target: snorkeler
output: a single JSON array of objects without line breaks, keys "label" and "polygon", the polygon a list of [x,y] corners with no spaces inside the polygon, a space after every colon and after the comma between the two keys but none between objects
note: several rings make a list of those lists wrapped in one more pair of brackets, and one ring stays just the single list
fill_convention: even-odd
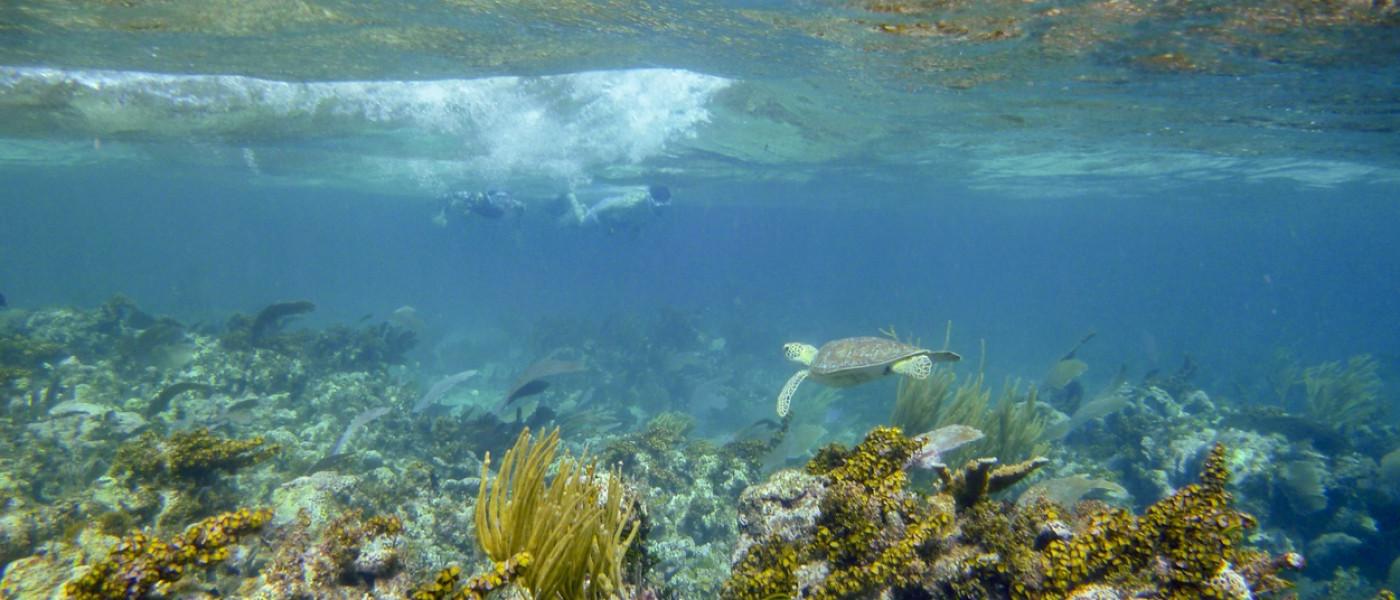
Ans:
[{"label": "snorkeler", "polygon": [[561,196],[568,205],[564,219],[566,223],[587,226],[599,225],[605,228],[611,233],[622,231],[638,232],[643,225],[653,219],[671,204],[671,193],[668,187],[661,185],[633,186],[620,188],[617,193],[601,200],[591,206],[586,206],[572,191]]},{"label": "snorkeler", "polygon": [[463,191],[452,193],[434,218],[434,222],[440,226],[446,225],[449,220],[466,220],[474,216],[495,220],[510,214],[518,217],[524,213],[525,204],[507,192],[498,190],[469,192]]}]

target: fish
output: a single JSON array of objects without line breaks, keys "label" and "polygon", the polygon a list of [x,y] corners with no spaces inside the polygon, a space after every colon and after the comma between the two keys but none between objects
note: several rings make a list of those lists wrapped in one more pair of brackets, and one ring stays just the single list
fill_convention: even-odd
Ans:
[{"label": "fish", "polygon": [[437,405],[442,398],[453,388],[465,381],[475,376],[478,372],[477,370],[467,370],[445,377],[436,381],[430,388],[413,406],[412,412],[419,413]]},{"label": "fish", "polygon": [[338,454],[330,454],[314,463],[306,472],[307,476],[321,471],[340,470],[346,466],[354,459],[356,455],[352,453],[342,453]]},{"label": "fish", "polygon": [[978,429],[964,425],[954,424],[921,434],[912,438],[921,445],[909,457],[907,466],[936,471],[947,469],[943,462],[943,456],[966,444],[980,440],[984,437],[984,433]]},{"label": "fish", "polygon": [[0,308],[3,308],[7,306],[7,303],[5,297],[2,292],[1,294],[0,292]]},{"label": "fish", "polygon": [[549,382],[542,379],[533,379],[518,386],[509,393],[506,399],[506,404],[519,399],[541,393],[550,386]]},{"label": "fish", "polygon": [[185,381],[171,384],[162,389],[154,398],[143,413],[144,417],[150,417],[167,409],[172,399],[184,393],[194,391],[206,396],[218,390],[215,386],[198,382]]},{"label": "fish", "polygon": [[583,363],[575,361],[562,361],[551,358],[560,351],[556,350],[545,358],[537,361],[526,368],[515,380],[510,389],[501,402],[498,409],[504,408],[514,401],[518,399],[543,392],[550,385],[543,378],[552,376],[585,371],[586,367]]}]

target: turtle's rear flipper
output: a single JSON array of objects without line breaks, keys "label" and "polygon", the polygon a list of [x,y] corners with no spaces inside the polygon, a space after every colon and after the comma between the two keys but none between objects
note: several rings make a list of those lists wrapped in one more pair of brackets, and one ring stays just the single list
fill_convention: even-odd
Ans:
[{"label": "turtle's rear flipper", "polygon": [[957,362],[961,360],[961,356],[959,354],[946,350],[944,351],[937,351],[931,352],[929,356],[933,362]]},{"label": "turtle's rear flipper", "polygon": [[917,355],[894,363],[889,369],[893,372],[911,377],[915,379],[925,379],[931,374],[933,362],[929,356],[925,355]]}]

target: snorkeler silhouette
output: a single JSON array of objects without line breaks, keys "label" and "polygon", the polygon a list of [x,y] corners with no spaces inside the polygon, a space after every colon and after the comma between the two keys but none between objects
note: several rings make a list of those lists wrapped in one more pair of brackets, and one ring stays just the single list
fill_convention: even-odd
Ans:
[{"label": "snorkeler silhouette", "polygon": [[442,207],[433,221],[439,225],[446,225],[449,220],[465,220],[474,216],[494,220],[499,219],[509,214],[518,217],[524,213],[525,204],[507,192],[499,190],[469,192],[463,191],[452,193]]},{"label": "snorkeler silhouette", "polygon": [[671,204],[671,193],[668,187],[662,185],[632,186],[617,189],[615,193],[588,207],[571,191],[560,197],[567,205],[564,222],[581,226],[601,226],[611,233],[622,231],[637,233],[643,225],[652,220]]}]

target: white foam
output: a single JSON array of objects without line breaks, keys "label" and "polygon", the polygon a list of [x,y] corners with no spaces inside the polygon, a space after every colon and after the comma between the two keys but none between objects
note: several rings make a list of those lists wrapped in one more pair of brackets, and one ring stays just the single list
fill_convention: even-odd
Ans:
[{"label": "white foam", "polygon": [[228,75],[188,75],[0,66],[0,110],[30,110],[79,116],[61,123],[70,130],[54,133],[97,137],[119,135],[154,141],[205,139],[254,144],[280,140],[296,142],[348,141],[370,152],[378,148],[399,158],[461,161],[465,171],[487,180],[535,178],[586,180],[594,170],[610,165],[642,162],[663,153],[670,142],[696,135],[696,127],[710,119],[706,105],[730,80],[682,70],[652,69],[589,72],[551,76],[411,81],[289,82]]}]

